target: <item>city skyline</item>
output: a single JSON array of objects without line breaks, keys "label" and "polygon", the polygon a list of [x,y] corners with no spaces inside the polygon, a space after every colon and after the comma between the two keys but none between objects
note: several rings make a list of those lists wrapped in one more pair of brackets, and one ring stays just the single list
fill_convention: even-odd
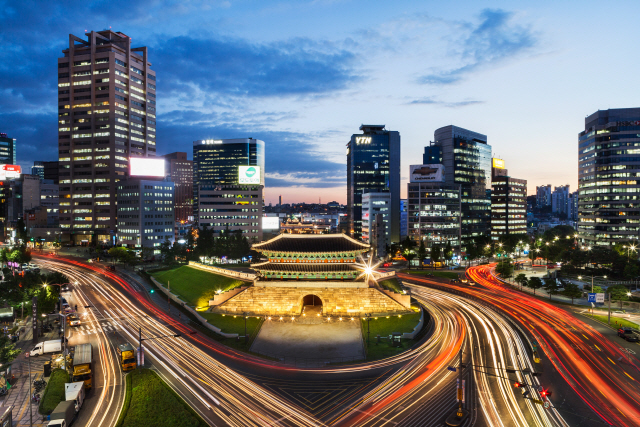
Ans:
[{"label": "city skyline", "polygon": [[[604,61],[589,69],[588,77],[582,74],[584,59],[599,51],[616,56],[633,49],[632,4],[613,11],[613,18],[603,22],[586,7],[581,9],[544,1],[533,9],[497,1],[486,8],[433,5],[404,1],[401,7],[387,5],[365,6],[362,2],[291,4],[265,2],[254,8],[228,3],[174,5],[131,3],[126,11],[117,5],[42,6],[42,13],[32,17],[30,3],[4,5],[8,13],[3,40],[8,63],[20,64],[21,74],[10,68],[2,69],[2,131],[17,139],[18,163],[28,171],[35,160],[56,160],[56,71],[53,66],[70,35],[111,27],[132,37],[138,45],[148,46],[153,67],[159,74],[157,154],[189,150],[193,141],[205,138],[256,138],[266,141],[266,203],[276,203],[280,194],[285,202],[346,201],[346,166],[344,150],[350,136],[362,123],[381,123],[401,133],[403,144],[401,167],[403,198],[408,177],[408,167],[430,142],[436,129],[451,124],[486,134],[495,156],[505,159],[515,176],[527,179],[529,195],[541,184],[567,185],[577,190],[577,140],[586,116],[599,109],[633,107],[637,96],[632,88],[632,70]],[[615,81],[606,77],[615,71]],[[591,85],[598,80],[608,84]],[[599,32],[590,31],[597,24]]]}]

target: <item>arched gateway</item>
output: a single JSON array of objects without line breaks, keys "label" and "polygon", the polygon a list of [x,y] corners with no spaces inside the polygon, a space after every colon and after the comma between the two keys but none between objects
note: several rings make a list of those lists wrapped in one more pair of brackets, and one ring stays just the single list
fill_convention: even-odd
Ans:
[{"label": "arched gateway", "polygon": [[253,245],[253,249],[261,254],[264,260],[251,266],[256,271],[257,279],[252,286],[221,304],[216,311],[232,314],[246,312],[258,315],[281,316],[317,315],[358,317],[368,313],[387,314],[398,314],[406,312],[410,309],[410,296],[397,294],[393,298],[366,282],[362,276],[362,266],[356,265],[359,255],[369,250],[369,245],[342,234],[322,235],[281,234],[275,238]]}]

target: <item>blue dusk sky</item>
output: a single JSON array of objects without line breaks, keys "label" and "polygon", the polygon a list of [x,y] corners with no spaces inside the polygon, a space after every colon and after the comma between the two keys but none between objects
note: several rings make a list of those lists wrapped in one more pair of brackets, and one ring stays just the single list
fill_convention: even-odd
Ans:
[{"label": "blue dusk sky", "polygon": [[0,1],[3,17],[0,48],[3,60],[0,66],[0,131],[18,139],[18,163],[29,169],[34,160],[57,160],[57,59],[68,43],[68,35],[111,28],[131,36],[133,47],[148,46],[150,59],[157,74],[158,101],[157,154],[186,150],[192,157],[192,142],[197,139],[253,137],[266,141],[266,202],[276,202],[279,194],[285,202],[346,201],[346,143],[362,123],[384,125],[401,133],[403,192],[405,196],[409,165],[421,163],[423,147],[429,144],[436,128],[452,124],[488,135],[495,156],[504,159],[511,176],[528,180],[529,195],[541,184],[577,186],[577,134],[584,129],[584,117],[600,109],[639,107],[638,53],[640,3],[633,1],[612,2],[512,1],[477,2],[471,1],[204,1]]}]

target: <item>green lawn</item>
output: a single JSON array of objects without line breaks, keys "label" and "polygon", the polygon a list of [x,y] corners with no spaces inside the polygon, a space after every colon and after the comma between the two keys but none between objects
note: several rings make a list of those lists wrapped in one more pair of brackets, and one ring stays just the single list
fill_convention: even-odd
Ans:
[{"label": "green lawn", "polygon": [[[200,313],[210,324],[219,328],[226,333],[236,333],[243,336],[245,331],[244,326],[245,324],[243,316],[223,315],[224,314],[204,312],[206,313]],[[252,335],[260,323],[260,319],[253,317],[247,317],[247,331],[248,335]]]},{"label": "green lawn", "polygon": [[117,427],[144,427],[148,426],[161,427],[204,427],[208,425],[151,369],[133,370],[126,376],[127,386],[127,393],[123,407]]},{"label": "green lawn", "polygon": [[367,346],[367,321],[361,321],[362,332],[367,354],[367,360],[375,360],[392,356],[405,351],[413,345],[413,340],[402,339],[402,347],[395,348],[390,346],[389,340],[381,340],[378,344],[376,338],[378,334],[382,337],[387,337],[394,332],[407,333],[412,332],[420,319],[421,313],[404,314],[406,315],[372,318],[369,322],[369,343]]},{"label": "green lawn", "polygon": [[187,266],[182,266],[175,269],[150,273],[156,280],[165,286],[169,283],[171,292],[177,294],[191,305],[197,307],[209,307],[209,300],[213,299],[217,290],[226,291],[248,283],[243,281],[215,274],[195,268]]},{"label": "green lawn", "polygon": [[378,282],[378,283],[382,288],[388,290],[398,293],[403,293],[403,291],[400,286],[397,279],[395,278],[390,278],[392,279],[388,279]]},{"label": "green lawn", "polygon": [[65,385],[69,380],[69,375],[64,369],[54,369],[52,372],[42,397],[38,411],[43,415],[49,415],[56,407],[59,403],[65,399]]},{"label": "green lawn", "polygon": [[457,279],[460,273],[464,273],[464,271],[462,270],[458,272],[448,271],[442,271],[425,269],[423,270],[403,270],[402,273],[413,275],[426,275],[430,274],[436,277],[451,279]]},{"label": "green lawn", "polygon": [[[639,325],[633,322],[627,320],[611,316],[611,326],[616,328],[621,327],[629,327],[635,329],[639,329]],[[608,316],[602,315],[588,315],[586,316],[591,317],[606,324],[608,321]]]}]

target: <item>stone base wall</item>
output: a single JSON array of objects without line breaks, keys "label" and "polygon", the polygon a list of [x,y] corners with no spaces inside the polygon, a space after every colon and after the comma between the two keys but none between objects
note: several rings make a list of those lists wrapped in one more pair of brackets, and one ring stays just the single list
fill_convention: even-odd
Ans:
[{"label": "stone base wall", "polygon": [[320,287],[314,288],[306,287],[302,289],[277,287],[250,287],[212,310],[216,312],[230,314],[241,314],[245,312],[252,315],[287,316],[297,316],[301,314],[303,299],[305,295],[316,295],[322,302],[322,315],[327,316],[362,316],[366,313],[378,315],[383,315],[407,313],[408,309],[375,288],[326,288]]}]

